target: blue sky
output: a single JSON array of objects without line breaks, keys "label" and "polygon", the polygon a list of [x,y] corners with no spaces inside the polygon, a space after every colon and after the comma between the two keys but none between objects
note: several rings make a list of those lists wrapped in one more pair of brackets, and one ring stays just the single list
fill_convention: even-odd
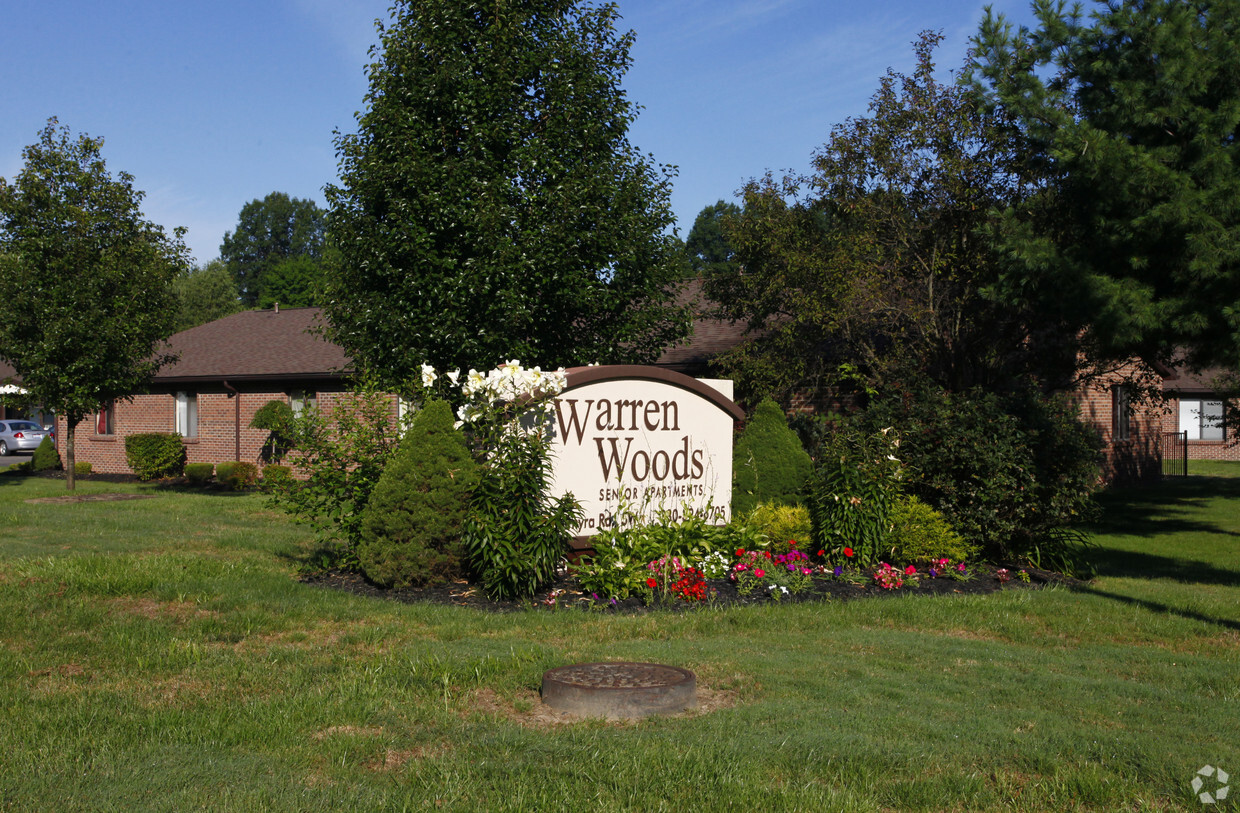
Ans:
[{"label": "blue sky", "polygon": [[[7,4],[0,33],[0,176],[11,178],[21,169],[21,148],[34,142],[50,115],[77,132],[105,138],[104,155],[112,172],[128,171],[146,194],[144,213],[165,227],[185,226],[187,243],[200,263],[216,257],[224,232],[234,228],[242,205],[276,190],[324,204],[322,187],[337,178],[332,130],[351,132],[366,89],[365,67],[377,17],[387,18],[388,0],[180,0],[42,0]],[[843,2],[823,0],[620,0],[623,24],[638,34],[626,90],[644,109],[629,133],[632,144],[679,169],[672,200],[683,238],[704,205],[732,197],[745,180],[770,170],[806,170],[813,150],[825,142],[833,125],[863,113],[885,70],[912,68],[912,42],[922,29],[943,31],[938,65],[945,70],[958,67],[986,6],[982,0]],[[1018,23],[1030,20],[1028,0],[995,0],[990,5]]]}]

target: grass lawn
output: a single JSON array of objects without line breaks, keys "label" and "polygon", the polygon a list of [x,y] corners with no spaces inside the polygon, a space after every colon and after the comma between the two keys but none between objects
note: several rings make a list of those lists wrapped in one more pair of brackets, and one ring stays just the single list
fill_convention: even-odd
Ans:
[{"label": "grass lawn", "polygon": [[[1099,577],[1084,590],[1009,591],[983,596],[933,597],[618,616],[565,612],[497,614],[440,606],[407,606],[304,586],[294,575],[310,546],[307,533],[266,508],[262,496],[204,495],[84,482],[80,491],[133,491],[156,496],[136,501],[50,504],[25,501],[64,493],[60,482],[0,478],[0,809],[31,810],[757,810],[1235,810],[1234,801],[1204,809],[1188,788],[1196,770],[1208,763],[1240,775],[1240,479],[1213,471],[1158,487],[1111,492],[1097,536]],[[694,669],[713,711],[624,725],[593,721],[550,726],[538,712],[541,672],[568,663],[608,659],[664,662]]]}]

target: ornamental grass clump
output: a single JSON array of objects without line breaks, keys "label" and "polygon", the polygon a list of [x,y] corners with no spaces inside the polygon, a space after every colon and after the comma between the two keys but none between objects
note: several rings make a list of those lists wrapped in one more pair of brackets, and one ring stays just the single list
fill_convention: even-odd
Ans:
[{"label": "ornamental grass clump", "polygon": [[446,402],[436,400],[425,405],[414,417],[398,449],[385,468],[370,497],[363,516],[357,554],[362,571],[372,582],[385,587],[427,586],[445,583],[464,575],[464,554],[461,535],[478,475],[475,462],[462,434],[454,428],[452,411]]}]

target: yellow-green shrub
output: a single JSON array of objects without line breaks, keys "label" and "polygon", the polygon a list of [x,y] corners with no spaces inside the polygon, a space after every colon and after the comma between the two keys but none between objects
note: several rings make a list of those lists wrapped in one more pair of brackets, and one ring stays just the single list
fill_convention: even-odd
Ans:
[{"label": "yellow-green shrub", "polygon": [[893,508],[890,517],[893,527],[887,541],[891,548],[891,561],[897,564],[909,564],[932,561],[945,558],[957,563],[970,559],[978,553],[979,547],[968,542],[952,528],[942,513],[913,497],[906,497],[899,500]]},{"label": "yellow-green shrub", "polygon": [[773,545],[787,545],[788,540],[795,540],[800,548],[807,548],[811,540],[811,520],[807,507],[785,505],[774,502],[764,502],[757,505],[745,518],[745,524],[770,537]]}]

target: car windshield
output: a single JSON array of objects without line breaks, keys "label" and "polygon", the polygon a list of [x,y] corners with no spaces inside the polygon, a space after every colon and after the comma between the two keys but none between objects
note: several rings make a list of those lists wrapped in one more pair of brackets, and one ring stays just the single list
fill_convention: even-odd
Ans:
[{"label": "car windshield", "polygon": [[11,431],[28,431],[41,430],[41,427],[34,423],[30,422],[22,422],[11,422],[9,425]]}]

